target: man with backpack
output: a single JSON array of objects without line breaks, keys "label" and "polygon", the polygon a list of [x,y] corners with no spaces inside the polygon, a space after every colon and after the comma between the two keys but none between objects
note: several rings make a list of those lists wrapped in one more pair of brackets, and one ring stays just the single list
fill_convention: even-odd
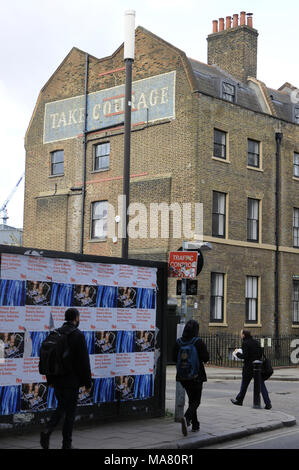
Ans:
[{"label": "man with backpack", "polygon": [[39,370],[42,375],[46,375],[48,385],[53,387],[55,392],[58,404],[56,409],[47,424],[46,431],[41,432],[40,439],[41,448],[49,449],[50,436],[64,414],[65,416],[62,432],[63,438],[62,449],[72,449],[72,434],[78,397],[79,388],[84,386],[89,393],[92,383],[89,356],[84,335],[78,328],[80,319],[80,312],[75,308],[68,308],[65,313],[65,322],[62,327],[51,331],[48,336],[41,345],[40,356]]},{"label": "man with backpack", "polygon": [[185,437],[188,433],[188,428],[192,423],[192,432],[197,432],[200,428],[200,424],[197,418],[197,409],[200,404],[202,391],[203,382],[207,381],[204,364],[209,361],[209,353],[205,344],[198,336],[199,329],[199,325],[195,320],[191,319],[185,325],[182,337],[177,340],[173,352],[173,359],[176,364],[177,371],[176,380],[180,382],[187,393],[189,404],[184,416],[181,421],[182,432]]}]

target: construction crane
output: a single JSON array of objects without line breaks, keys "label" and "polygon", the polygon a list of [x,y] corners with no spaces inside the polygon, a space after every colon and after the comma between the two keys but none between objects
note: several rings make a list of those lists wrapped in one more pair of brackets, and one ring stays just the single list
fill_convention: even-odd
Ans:
[{"label": "construction crane", "polygon": [[1,207],[0,205],[0,220],[1,218],[6,226],[8,217],[7,210],[7,206],[13,195],[17,189],[19,185],[24,177],[25,173],[23,171],[23,173],[16,184],[8,197],[2,205]]}]

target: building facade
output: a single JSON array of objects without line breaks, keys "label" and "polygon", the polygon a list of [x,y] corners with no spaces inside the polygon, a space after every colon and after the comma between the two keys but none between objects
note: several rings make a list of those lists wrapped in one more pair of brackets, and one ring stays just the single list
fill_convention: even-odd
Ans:
[{"label": "building facade", "polygon": [[[167,261],[169,253],[181,247],[184,236],[174,237],[175,210],[171,210],[167,225],[169,237],[161,218],[158,224],[149,217],[151,204],[203,204],[203,241],[212,243],[213,249],[204,254],[204,267],[198,278],[198,294],[188,298],[189,311],[199,321],[202,332],[236,333],[246,325],[256,334],[297,334],[299,326],[299,107],[295,87],[286,82],[279,90],[272,90],[256,78],[258,32],[253,28],[251,16],[243,12],[239,15],[213,22],[213,32],[208,37],[208,64],[188,58],[185,53],[141,27],[136,28],[133,73],[130,202],[141,204],[139,216],[134,222],[137,228],[147,223],[147,236],[129,239],[129,257]],[[26,157],[26,172],[23,246],[75,252],[82,251],[87,254],[121,256],[121,240],[108,237],[108,227],[119,213],[119,197],[122,193],[124,142],[124,92],[125,72],[122,46],[109,57],[98,59],[74,47],[41,90],[25,137]],[[180,303],[180,297],[176,295],[176,281],[169,279],[169,297]]]}]

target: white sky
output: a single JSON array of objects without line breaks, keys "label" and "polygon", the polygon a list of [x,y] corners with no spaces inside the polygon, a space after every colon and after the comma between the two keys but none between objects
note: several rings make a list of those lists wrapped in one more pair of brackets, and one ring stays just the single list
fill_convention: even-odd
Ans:
[{"label": "white sky", "polygon": [[[0,207],[8,196],[24,170],[25,164],[24,137],[40,90],[74,45],[90,54],[100,58],[112,54],[123,41],[123,19],[125,10],[133,8],[136,12],[136,26],[141,25],[185,52],[190,57],[207,63],[207,49],[206,38],[212,31],[212,20],[244,11],[253,13],[253,26],[259,31],[258,48],[258,78],[273,88],[277,88],[287,81],[299,88],[299,41],[298,28],[299,6],[298,0],[288,0],[284,2],[277,0],[213,0],[209,2],[197,0],[18,0],[12,1],[0,0],[1,11],[0,26],[0,61],[1,65],[0,84],[0,140],[1,148],[0,187]],[[23,225],[23,201],[24,183],[21,183],[7,207],[9,217],[8,224],[19,227]]]}]

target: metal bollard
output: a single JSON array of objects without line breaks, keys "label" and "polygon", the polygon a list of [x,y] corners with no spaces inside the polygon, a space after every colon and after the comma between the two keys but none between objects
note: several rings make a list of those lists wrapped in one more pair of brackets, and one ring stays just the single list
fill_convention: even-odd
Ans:
[{"label": "metal bollard", "polygon": [[262,361],[256,360],[254,361],[253,362],[253,373],[254,383],[253,404],[253,408],[256,408],[260,409],[261,407],[261,371]]}]

